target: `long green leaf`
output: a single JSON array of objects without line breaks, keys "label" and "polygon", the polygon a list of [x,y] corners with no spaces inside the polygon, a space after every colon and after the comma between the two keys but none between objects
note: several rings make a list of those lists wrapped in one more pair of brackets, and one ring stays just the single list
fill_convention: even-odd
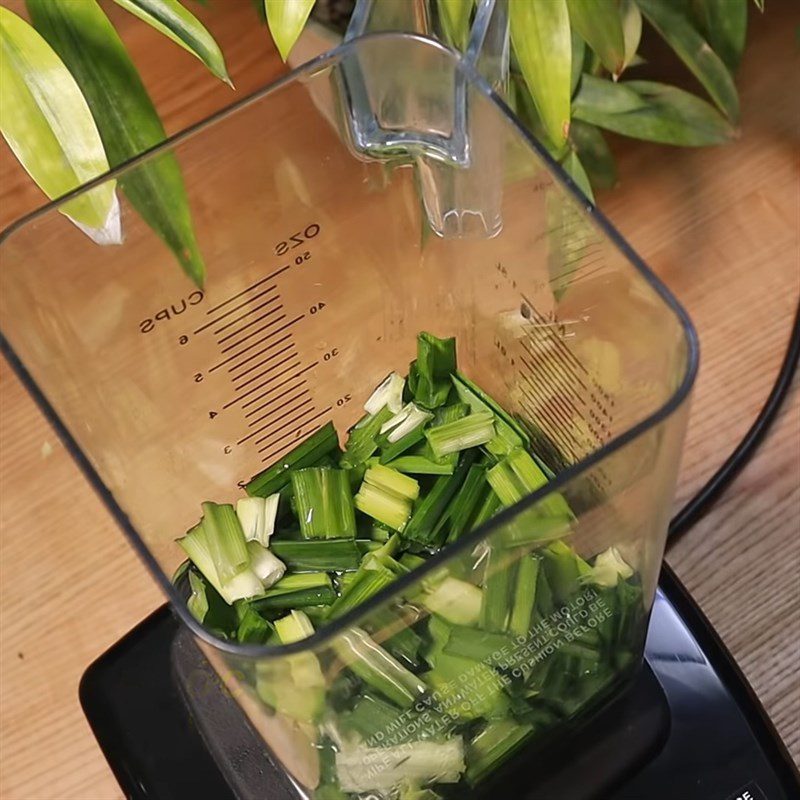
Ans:
[{"label": "long green leaf", "polygon": [[232,86],[225,63],[223,54],[213,37],[197,18],[177,0],[114,0],[117,4],[144,21],[195,56],[217,77]]},{"label": "long green leaf", "polygon": [[747,0],[693,0],[693,9],[701,30],[709,43],[732,73],[738,68],[745,47],[747,24]]},{"label": "long green leaf", "polygon": [[315,0],[264,0],[265,11],[268,24],[273,39],[283,60],[287,59],[291,50],[302,32],[306,22],[314,4]]},{"label": "long green leaf", "polygon": [[549,138],[556,147],[563,145],[567,138],[570,118],[571,42],[569,18],[566,0],[548,0],[544,2],[529,2],[525,0],[519,0],[510,4],[510,22],[511,38],[519,66]]},{"label": "long green leaf", "polygon": [[468,43],[470,15],[474,0],[438,0],[438,8],[443,30],[448,44],[464,51]]},{"label": "long green leaf", "polygon": [[573,106],[575,118],[630,137],[679,146],[703,146],[721,144],[735,138],[736,132],[729,122],[707,102],[685,91],[662,84],[644,81],[630,81],[623,84],[606,81],[605,91],[609,95],[616,90],[626,93],[634,90],[647,105],[626,112],[615,113],[582,101],[580,89]]},{"label": "long green leaf", "polygon": [[572,50],[571,57],[571,70],[570,95],[574,94],[580,80],[583,71],[585,55],[585,43],[582,37],[573,29],[571,32],[571,46]]},{"label": "long green leaf", "polygon": [[647,101],[625,83],[612,81],[585,74],[582,78],[579,90],[573,100],[573,114],[578,116],[584,106],[597,111],[616,114],[637,110],[648,106]]},{"label": "long green leaf", "polygon": [[642,18],[641,13],[634,0],[621,0],[620,7],[624,44],[624,61],[623,70],[632,64],[640,43],[642,28]]},{"label": "long green leaf", "polygon": [[591,202],[594,203],[594,197],[588,176],[576,152],[571,149],[562,163],[562,167]]},{"label": "long green leaf", "polygon": [[[109,170],[101,140],[87,103],[73,77],[45,40],[24,20],[9,10],[0,8],[0,130],[18,160],[49,199],[56,199]],[[60,210],[96,241],[110,243],[120,241],[119,212],[112,180],[61,206]]]},{"label": "long green leaf", "polygon": [[671,0],[636,0],[643,14],[700,82],[718,107],[733,122],[738,121],[739,113],[738,95],[730,73],[726,66],[705,40],[695,29],[686,17],[678,12],[670,5]]},{"label": "long green leaf", "polygon": [[617,175],[613,156],[600,130],[594,126],[577,119],[573,119],[570,130],[570,141],[587,173],[592,186],[598,188],[611,188],[617,183]]},{"label": "long green leaf", "polygon": [[[155,146],[166,138],[163,126],[135,67],[115,30],[95,0],[27,0],[27,6],[34,25],[62,58],[84,93],[96,122],[111,166],[116,166]],[[186,192],[178,163],[172,152],[165,152],[139,165],[120,177],[120,185],[133,206],[152,229],[172,250],[185,272],[199,285],[204,281],[205,269],[195,236]]]},{"label": "long green leaf", "polygon": [[618,3],[614,0],[567,0],[570,22],[573,27],[597,54],[607,70],[613,74],[618,74],[622,71],[625,61],[625,51],[622,24]]}]

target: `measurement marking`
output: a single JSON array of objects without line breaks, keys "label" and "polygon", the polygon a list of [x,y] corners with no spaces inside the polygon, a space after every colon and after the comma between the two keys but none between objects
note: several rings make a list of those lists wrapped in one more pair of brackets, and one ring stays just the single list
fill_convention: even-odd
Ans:
[{"label": "measurement marking", "polygon": [[[224,405],[223,406],[223,410],[237,403],[254,392],[267,385],[275,379],[280,377],[301,364],[298,360],[286,369],[274,376],[249,390],[239,397],[238,397]],[[298,377],[296,375],[292,377]]]},{"label": "measurement marking", "polygon": [[[557,347],[564,351],[565,355],[571,359],[574,363],[588,375],[589,373],[585,366],[584,366],[558,336],[553,337]],[[538,321],[543,322],[547,321],[538,311],[535,306],[523,292],[521,295],[530,308],[532,314],[538,317]]]},{"label": "measurement marking", "polygon": [[312,402],[312,398],[308,397],[304,401],[293,407],[288,411],[279,417],[272,419],[264,425],[251,432],[245,437],[237,442],[237,445],[240,445],[259,433],[263,432],[265,430],[272,424],[279,421],[289,415],[306,405]]},{"label": "measurement marking", "polygon": [[[288,334],[269,345],[238,364],[228,368],[228,372],[232,372],[235,370],[240,368],[253,359],[266,352],[276,346],[286,341],[291,339],[291,334]],[[215,366],[214,369],[237,358],[242,354],[237,354],[227,359],[219,365]],[[246,350],[241,352],[243,353],[252,348],[246,348]]]},{"label": "measurement marking", "polygon": [[[251,314],[263,308],[280,299],[280,295],[277,293],[264,302],[242,314],[224,325],[213,332],[217,335]],[[254,300],[267,292],[265,292],[252,298]]]},{"label": "measurement marking", "polygon": [[[575,391],[573,386],[569,386],[570,379],[578,382],[585,392],[589,392],[588,388],[577,374],[567,365],[563,365],[560,360],[554,359],[549,369],[558,371],[563,378],[565,383],[571,390]],[[534,350],[525,346],[526,340],[521,338],[522,347],[531,357],[534,361],[538,359]],[[576,392],[584,406],[589,406],[584,399]]]},{"label": "measurement marking", "polygon": [[[541,398],[536,398],[537,404],[543,406],[547,401],[552,414],[556,416],[562,426],[569,428],[573,423],[573,416],[567,408],[563,406],[558,395],[558,391],[547,385],[543,380],[540,375],[527,375],[521,372],[520,375],[522,379],[528,386],[535,395],[541,395]],[[520,385],[521,391],[525,391],[522,382]]]},{"label": "measurement marking", "polygon": [[[269,374],[273,370],[283,365],[293,358],[297,358],[297,354],[294,353],[287,356],[286,358],[254,376],[249,380],[239,386],[234,390],[237,392],[254,381],[259,379]],[[299,360],[296,364],[299,365]]]},{"label": "measurement marking", "polygon": [[[253,331],[238,341],[220,350],[223,354],[239,346],[244,342],[275,324],[286,318],[286,314],[281,314],[273,320],[260,328]],[[261,339],[247,347],[255,346],[265,339]],[[244,350],[240,352],[246,352]]]},{"label": "measurement marking", "polygon": [[574,422],[570,415],[566,414],[563,409],[555,403],[552,396],[546,391],[543,392],[542,397],[537,396],[543,390],[538,386],[530,382],[526,384],[533,394],[528,393],[524,385],[520,382],[520,390],[524,396],[538,408],[540,414],[544,415],[545,413],[555,421],[560,426],[568,430]]},{"label": "measurement marking", "polygon": [[[296,395],[290,398],[286,399],[281,398],[282,402],[284,406],[291,404],[296,400],[306,395],[309,395],[308,389],[305,388]],[[268,412],[248,423],[248,427],[252,427],[271,415],[271,412]],[[251,414],[257,412],[249,412]]]},{"label": "measurement marking", "polygon": [[247,375],[275,358],[291,350],[295,347],[294,342],[290,342],[287,346],[280,350],[236,376],[232,376],[231,380],[236,381]]},{"label": "measurement marking", "polygon": [[286,265],[262,279],[224,301],[206,312],[207,314],[211,314],[255,288],[289,269],[291,265]]},{"label": "measurement marking", "polygon": [[[242,353],[255,346],[286,329],[303,318],[306,314],[302,314],[279,328],[273,331],[267,336],[252,344],[240,352]],[[238,346],[243,342],[260,332],[280,321],[285,319],[285,314],[281,316],[259,329],[250,333],[238,342],[223,349],[222,354]]]},{"label": "measurement marking", "polygon": [[[520,389],[523,395],[533,407],[536,411],[532,412],[532,416],[538,419],[539,417],[546,418],[553,425],[555,429],[563,432],[562,435],[567,436],[576,446],[580,447],[579,443],[572,432],[574,425],[574,420],[571,419],[565,423],[563,410],[550,404],[547,405],[547,411],[543,410],[543,402],[530,394],[523,385],[520,385]],[[535,390],[535,387],[530,387]]]},{"label": "measurement marking", "polygon": [[548,394],[552,395],[563,409],[566,416],[566,422],[569,423],[573,413],[582,417],[582,412],[578,410],[570,398],[557,383],[550,372],[543,369],[539,369],[525,360],[524,356],[520,355],[520,359],[524,363],[530,374],[530,378],[535,380],[538,386]]},{"label": "measurement marking", "polygon": [[221,315],[217,318],[209,321],[198,329],[194,331],[195,335],[212,326],[216,324],[231,314],[262,296],[276,289],[277,285],[273,284],[262,292],[252,297]]},{"label": "measurement marking", "polygon": [[[296,432],[301,430],[304,426],[331,411],[332,407],[329,406],[314,416],[306,420],[300,425],[286,434],[280,437],[268,445],[258,450],[258,452],[262,452],[268,449],[272,446]],[[273,456],[267,456],[261,459],[264,461],[273,458]],[[281,451],[279,449],[276,453]]]},{"label": "measurement marking", "polygon": [[[268,434],[256,439],[255,444],[259,444],[268,439],[273,435],[285,430],[289,426],[302,419],[315,410],[313,404],[312,406],[285,423]],[[298,409],[294,409],[296,412]]]},{"label": "measurement marking", "polygon": [[[605,266],[605,260],[601,254],[599,259],[595,261],[590,261],[566,272],[563,272],[555,277],[550,279],[550,284],[558,280],[562,280],[584,269],[595,266],[595,264],[600,264],[600,270]],[[575,281],[571,281],[571,283],[576,283],[577,279]],[[578,278],[581,278],[580,274]]]},{"label": "measurement marking", "polygon": [[[230,333],[218,340],[218,344],[222,344],[230,339],[238,335],[248,328],[280,311],[285,307],[280,302],[276,307],[266,312],[262,315],[251,321],[237,330]],[[240,343],[250,337],[248,336],[241,340]],[[286,318],[284,315],[278,319]]]},{"label": "measurement marking", "polygon": [[[283,400],[279,396],[278,398],[274,398],[259,406],[249,412],[245,413],[245,418],[249,417],[270,405],[277,400]],[[290,392],[294,391],[307,383],[306,379],[286,390],[286,395]],[[269,391],[255,400],[260,399],[270,393]]]},{"label": "measurement marking", "polygon": [[527,403],[521,402],[521,405],[531,416],[535,418],[537,423],[551,442],[563,451],[573,458],[573,464],[577,461],[578,457],[569,441],[564,439],[563,427],[545,415],[528,407]]},{"label": "measurement marking", "polygon": [[[542,383],[547,385],[553,393],[576,394],[574,387],[570,385],[568,381],[565,384],[560,373],[555,372],[551,365],[545,365],[539,358],[537,353],[525,347],[523,342],[523,351],[530,356],[532,363],[528,363],[522,354],[519,356],[532,375],[540,379]],[[580,413],[573,403],[570,400],[570,405],[576,413]],[[582,398],[581,401],[586,405]]]},{"label": "measurement marking", "polygon": [[[264,397],[268,394],[283,386],[287,383],[299,377],[303,372],[299,372],[289,377],[286,381],[271,388],[266,390],[263,394],[254,398],[250,400],[246,403],[242,405],[242,410],[260,399]],[[255,388],[261,388],[260,386]]]},{"label": "measurement marking", "polygon": [[571,282],[572,286],[583,280],[587,279],[592,276],[600,272],[607,266],[604,264],[595,269],[589,272],[578,275],[575,280]]}]

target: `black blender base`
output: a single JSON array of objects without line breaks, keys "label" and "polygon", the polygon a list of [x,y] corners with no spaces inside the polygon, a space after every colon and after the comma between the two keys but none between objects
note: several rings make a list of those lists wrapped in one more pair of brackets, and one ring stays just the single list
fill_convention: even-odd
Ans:
[{"label": "black blender base", "polygon": [[[474,794],[474,800],[489,796],[530,800],[790,800],[800,797],[800,781],[789,757],[749,687],[707,623],[670,571],[664,571],[652,617],[644,667],[630,688],[563,742],[525,753],[500,776]],[[164,607],[150,616],[90,666],[81,681],[80,696],[84,711],[107,759],[127,797],[137,800],[184,800],[190,796],[219,800],[296,800],[299,796],[284,773],[274,767],[262,742],[219,682],[192,640]]]}]

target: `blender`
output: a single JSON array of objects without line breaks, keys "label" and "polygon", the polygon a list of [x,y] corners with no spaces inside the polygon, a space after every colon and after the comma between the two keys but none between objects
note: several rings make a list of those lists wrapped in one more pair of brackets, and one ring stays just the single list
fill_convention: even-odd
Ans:
[{"label": "blender", "polygon": [[[555,497],[566,498],[574,513],[561,535],[585,558],[614,547],[636,573],[637,595],[624,607],[618,597],[585,596],[588,618],[609,626],[617,648],[603,678],[585,673],[569,637],[540,658],[561,688],[549,700],[568,698],[555,722],[529,724],[515,751],[495,770],[440,788],[445,796],[668,798],[783,798],[792,796],[791,769],[768,724],[714,634],[661,561],[698,354],[693,326],[673,297],[518,122],[499,96],[509,68],[505,3],[480,2],[464,58],[414,30],[409,3],[359,4],[345,44],[112,174],[117,181],[159,159],[178,160],[209,277],[201,288],[192,284],[175,266],[171,252],[122,201],[123,244],[99,249],[66,223],[55,204],[17,224],[3,236],[0,287],[4,350],[171,601],[89,668],[80,689],[84,708],[111,766],[130,797],[319,798],[327,785],[323,722],[287,712],[280,698],[319,692],[328,717],[335,714],[334,684],[342,672],[340,650],[359,630],[380,631],[388,614],[400,628],[415,626],[404,610],[434,576],[463,576],[485,567],[486,554],[548,515]],[[228,501],[258,473],[328,421],[343,431],[359,419],[359,403],[385,374],[410,362],[418,330],[457,337],[461,366],[522,426],[553,479],[358,607],[301,642],[280,647],[243,645],[217,639],[188,613],[185,594],[171,578],[183,557],[174,540],[195,522],[200,499]],[[549,614],[555,628],[585,611],[566,597]],[[395,788],[354,784],[344,797],[396,797]],[[525,555],[517,548],[503,569]]]}]

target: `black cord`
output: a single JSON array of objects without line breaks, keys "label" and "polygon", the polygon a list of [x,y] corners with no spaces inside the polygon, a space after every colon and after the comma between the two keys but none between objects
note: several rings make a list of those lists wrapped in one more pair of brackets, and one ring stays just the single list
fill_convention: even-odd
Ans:
[{"label": "black cord", "polygon": [[799,302],[783,361],[772,389],[758,416],[744,437],[722,465],[702,488],[678,513],[670,522],[667,546],[672,547],[688,529],[708,512],[715,502],[740,472],[758,448],[776,417],[789,390],[800,358],[800,304]]}]

